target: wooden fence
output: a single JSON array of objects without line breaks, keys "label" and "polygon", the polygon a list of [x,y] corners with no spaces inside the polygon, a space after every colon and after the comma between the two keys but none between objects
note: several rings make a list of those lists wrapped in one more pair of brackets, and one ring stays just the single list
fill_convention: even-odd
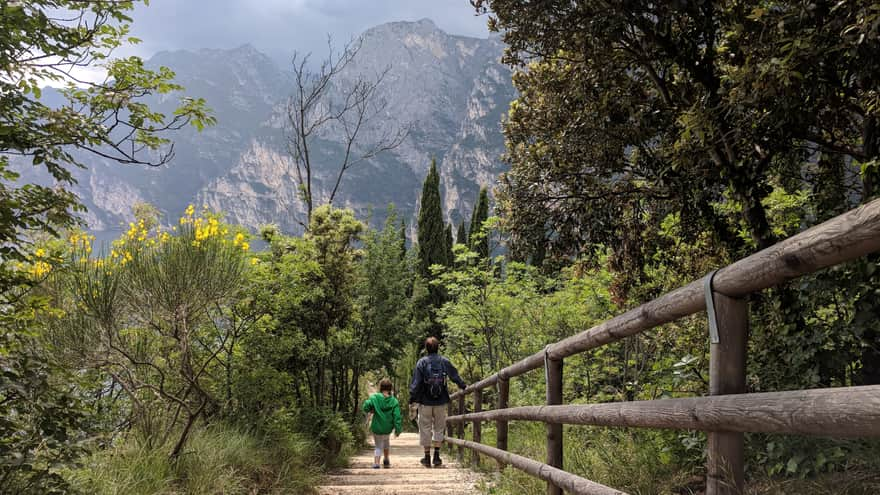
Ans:
[{"label": "wooden fence", "polygon": [[[749,313],[746,296],[830,266],[840,264],[880,250],[880,200],[876,200],[812,228],[585,331],[552,344],[542,350],[452,395],[448,425],[458,438],[448,437],[447,443],[496,459],[548,482],[548,494],[619,494],[623,492],[563,471],[563,424],[706,430],[708,438],[707,495],[732,495],[744,492],[744,465],[743,432],[759,432],[850,437],[880,437],[880,386],[852,387],[746,394],[746,360]],[[707,310],[710,323],[709,397],[582,405],[562,405],[563,358],[629,337],[683,317]],[[544,463],[507,453],[509,420],[541,421],[547,424],[547,457]],[[509,379],[543,367],[546,381],[546,405],[508,408]],[[496,421],[496,448],[481,444],[481,422]],[[483,389],[497,387],[495,410],[483,411]],[[464,440],[464,422],[473,422],[473,441]],[[473,413],[465,413],[465,395],[474,394]],[[457,415],[453,415],[452,404],[457,403]]]}]

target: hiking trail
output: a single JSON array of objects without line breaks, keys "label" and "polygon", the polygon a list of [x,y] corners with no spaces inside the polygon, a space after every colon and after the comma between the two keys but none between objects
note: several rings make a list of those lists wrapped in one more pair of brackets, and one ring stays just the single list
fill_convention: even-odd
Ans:
[{"label": "hiking trail", "polygon": [[437,468],[426,468],[419,463],[423,455],[423,449],[419,444],[419,437],[417,433],[403,433],[397,438],[391,437],[391,469],[373,469],[373,448],[361,452],[351,458],[349,467],[332,471],[317,489],[320,495],[465,495],[479,493],[476,487],[481,478],[479,474],[459,464],[454,454],[449,453],[448,449],[442,449],[443,465]]}]

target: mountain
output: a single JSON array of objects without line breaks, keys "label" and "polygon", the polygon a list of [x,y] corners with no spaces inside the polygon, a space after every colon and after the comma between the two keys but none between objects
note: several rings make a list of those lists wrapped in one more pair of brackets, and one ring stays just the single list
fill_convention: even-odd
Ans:
[{"label": "mountain", "polygon": [[[509,70],[498,62],[505,46],[497,39],[479,39],[446,34],[428,19],[415,22],[393,22],[367,30],[356,58],[340,75],[343,82],[390,67],[380,93],[389,104],[379,123],[378,129],[409,124],[412,130],[400,147],[357,165],[345,175],[335,204],[353,208],[360,218],[371,217],[374,224],[383,220],[387,203],[394,203],[412,227],[420,188],[433,156],[437,161],[448,220],[457,222],[469,217],[480,186],[491,185],[504,167],[499,157],[505,148],[499,122],[514,94]],[[200,133],[187,129],[174,133],[175,158],[169,165],[157,168],[118,165],[88,156],[88,169],[77,171],[77,192],[89,210],[86,219],[93,231],[115,230],[130,220],[132,204],[143,201],[153,203],[172,220],[191,202],[225,212],[227,220],[253,228],[272,222],[288,232],[300,232],[304,208],[297,198],[293,167],[282,127],[288,94],[292,91],[292,75],[250,45],[234,49],[160,52],[146,63],[150,67],[166,66],[174,70],[187,95],[204,97],[217,116],[218,124]],[[327,198],[337,169],[341,136],[331,131],[322,134],[314,151],[316,204]],[[170,113],[175,105],[174,97],[151,102],[160,112]]]}]

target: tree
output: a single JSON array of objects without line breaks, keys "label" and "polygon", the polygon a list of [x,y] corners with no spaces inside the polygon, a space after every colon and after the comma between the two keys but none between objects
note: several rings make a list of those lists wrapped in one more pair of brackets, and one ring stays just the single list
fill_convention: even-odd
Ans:
[{"label": "tree", "polygon": [[442,287],[431,283],[434,278],[433,265],[448,266],[449,249],[446,243],[445,223],[443,219],[439,185],[439,175],[436,168],[436,161],[432,160],[429,172],[423,184],[417,227],[418,243],[418,259],[417,272],[419,276],[413,289],[415,312],[416,318],[420,321],[428,335],[441,336],[441,327],[436,319],[435,311],[442,306],[445,299],[445,292]]},{"label": "tree", "polygon": [[404,219],[401,219],[399,229],[399,247],[401,255],[401,259],[406,258],[407,248],[406,225]]},{"label": "tree", "polygon": [[[774,244],[786,229],[767,212],[774,195],[808,192],[818,200],[801,210],[803,228],[876,195],[880,134],[877,130],[880,65],[875,54],[880,48],[875,4],[865,1],[816,5],[802,2],[742,3],[563,2],[522,3],[510,0],[476,0],[477,10],[492,12],[491,27],[503,32],[508,48],[504,59],[517,69],[513,79],[521,97],[512,103],[505,131],[511,171],[503,178],[498,201],[515,251],[545,249],[550,259],[562,260],[585,253],[595,257],[606,246],[615,246],[611,262],[620,279],[619,298],[645,278],[644,265],[654,254],[654,236],[664,220],[680,211],[685,241],[694,242],[708,231],[716,240],[716,254],[738,258]],[[880,382],[880,335],[873,298],[864,294],[855,297],[860,304],[858,332],[862,341],[859,383]],[[794,288],[782,288],[776,296],[797,336],[807,330],[807,318]],[[841,282],[871,285],[873,271],[863,270],[862,276]],[[823,188],[838,191],[831,205]],[[791,379],[807,376],[806,371],[792,369]]]},{"label": "tree", "polygon": [[488,196],[486,188],[481,188],[475,205],[470,225],[470,232],[468,236],[471,250],[475,251],[482,259],[488,259],[489,255],[489,249],[488,234],[485,230],[484,222],[488,219],[488,212],[489,208],[488,201]]},{"label": "tree", "polygon": [[446,262],[443,264],[448,267],[453,265],[454,257],[452,249],[454,245],[454,241],[452,231],[452,223],[448,223],[450,224],[446,224],[444,231],[445,245],[447,249],[446,256]]},{"label": "tree", "polygon": [[[352,362],[353,376],[360,377],[365,371],[385,369],[389,374],[392,370],[390,365],[401,356],[412,339],[409,324],[411,313],[409,294],[413,278],[410,263],[402,249],[396,229],[397,215],[393,207],[389,207],[388,215],[382,231],[371,230],[366,234],[363,258],[359,264],[360,276],[358,287],[357,305],[359,314],[356,346],[360,351],[355,353],[349,358]],[[354,389],[350,395],[352,410],[358,412],[361,398],[358,387],[358,380],[353,380]]]},{"label": "tree", "polygon": [[63,360],[78,370],[96,370],[105,374],[107,381],[122,389],[130,403],[130,421],[151,441],[178,437],[169,455],[174,458],[180,454],[195,422],[221,407],[220,387],[212,388],[210,382],[216,365],[230,359],[235,350],[229,343],[241,333],[239,327],[220,324],[226,318],[219,308],[236,299],[245,279],[249,246],[243,233],[233,231],[208,212],[198,217],[190,205],[176,232],[148,230],[144,220],[132,224],[128,232],[113,244],[111,252],[105,257],[91,258],[90,239],[80,234],[71,235],[69,261],[64,271],[58,275],[55,293],[58,306],[64,309],[64,315],[50,325],[50,335]]},{"label": "tree", "polygon": [[297,185],[306,208],[306,220],[298,222],[308,231],[315,203],[315,179],[318,163],[313,162],[315,149],[327,133],[336,133],[341,136],[342,155],[335,177],[327,188],[327,204],[332,205],[345,173],[356,165],[400,145],[408,134],[408,126],[377,128],[374,124],[385,112],[388,103],[380,94],[381,85],[389,72],[390,66],[372,76],[345,70],[354,62],[363,40],[359,39],[345,45],[340,53],[334,53],[332,43],[328,41],[329,55],[320,64],[316,73],[310,70],[310,54],[295,53],[292,60],[294,80],[293,94],[288,98],[286,128],[289,151],[295,166]]},{"label": "tree", "polygon": [[460,244],[467,245],[468,242],[467,237],[467,227],[463,219],[459,224],[456,235],[455,242],[456,244]]},{"label": "tree", "polygon": [[[74,213],[83,208],[68,187],[75,183],[69,167],[84,167],[90,154],[123,163],[158,166],[169,162],[173,156],[173,147],[165,134],[189,124],[199,129],[213,122],[202,99],[182,98],[180,107],[170,116],[152,111],[143,101],[145,97],[157,94],[169,95],[183,89],[172,81],[174,75],[169,69],[147,70],[140,58],[109,59],[112,50],[137,39],[128,36],[128,14],[137,2],[84,2],[69,0],[37,0],[25,2],[3,2],[0,11],[0,63],[3,75],[0,79],[0,261],[0,292],[5,301],[11,286],[28,282],[11,268],[11,263],[30,260],[27,232],[44,231],[53,234],[76,223]],[[19,176],[11,167],[10,159],[15,156],[29,159],[34,166],[44,167],[56,182],[56,187],[16,183]],[[52,107],[41,100],[42,87],[48,83],[62,86],[63,105]],[[80,80],[76,74],[81,68],[100,68],[106,70],[106,77],[100,84]]]},{"label": "tree", "polygon": [[[143,100],[152,95],[171,97],[182,88],[172,82],[174,75],[169,69],[147,70],[140,58],[110,59],[113,48],[138,41],[128,36],[129,15],[137,2],[85,2],[70,0],[36,0],[0,3],[0,183],[0,367],[5,370],[0,378],[3,424],[0,429],[0,487],[15,493],[60,493],[67,489],[56,468],[81,454],[98,420],[84,404],[90,400],[69,382],[81,375],[68,373],[53,362],[43,339],[44,319],[53,320],[59,315],[38,286],[48,280],[62,262],[62,249],[52,246],[33,248],[34,237],[57,236],[61,230],[78,224],[76,213],[85,209],[70,189],[75,182],[70,168],[87,166],[89,158],[98,157],[121,163],[155,166],[167,164],[173,158],[173,146],[165,133],[190,125],[199,129],[214,122],[201,99],[182,98],[176,111],[171,116],[152,111]],[[15,169],[29,164],[47,171],[55,185],[23,184]],[[79,79],[76,71],[87,68],[106,70],[106,78],[97,84]],[[44,85],[57,85],[63,103],[51,106],[42,99]]]},{"label": "tree", "polygon": [[443,219],[442,208],[439,186],[439,175],[436,168],[436,161],[432,160],[429,172],[423,184],[417,227],[419,263],[419,274],[426,280],[432,279],[431,265],[447,265],[447,253],[445,227]]},{"label": "tree", "polygon": [[[651,209],[684,212],[688,225],[712,229],[726,247],[738,253],[769,246],[777,240],[763,203],[776,184],[794,185],[808,157],[815,153],[845,154],[870,165],[876,157],[873,104],[878,62],[868,55],[878,42],[876,33],[864,31],[874,17],[867,2],[812,9],[798,2],[784,2],[769,9],[754,5],[629,3],[609,7],[605,2],[522,4],[506,0],[479,0],[474,5],[492,10],[491,26],[504,32],[509,48],[504,60],[519,69],[513,78],[521,96],[511,105],[511,117],[505,128],[512,171],[504,178],[500,201],[513,236],[532,244],[550,238],[552,247],[571,254],[605,242],[615,236],[621,212],[630,211],[630,230],[644,230],[641,212]],[[740,205],[732,221],[718,215],[712,203],[733,200]],[[867,165],[862,190],[870,197],[874,166]],[[741,222],[748,236],[739,236]]]}]

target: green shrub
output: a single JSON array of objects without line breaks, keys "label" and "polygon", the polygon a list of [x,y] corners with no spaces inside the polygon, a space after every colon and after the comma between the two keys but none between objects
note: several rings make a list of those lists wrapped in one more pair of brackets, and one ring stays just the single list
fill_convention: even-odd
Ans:
[{"label": "green shrub", "polygon": [[325,467],[337,467],[345,464],[346,460],[353,452],[355,442],[351,426],[340,413],[334,412],[326,408],[317,408],[315,409],[305,409],[300,412],[298,418],[298,431],[305,432],[317,442],[319,459]]},{"label": "green shrub", "polygon": [[301,493],[307,491],[318,479],[319,471],[311,456],[311,444],[295,434],[289,434],[281,438],[270,438],[225,425],[216,425],[195,429],[185,451],[174,461],[168,456],[173,443],[149,447],[133,435],[122,438],[113,446],[88,458],[83,468],[72,472],[69,476],[73,485],[82,492],[103,495],[194,494]]}]

